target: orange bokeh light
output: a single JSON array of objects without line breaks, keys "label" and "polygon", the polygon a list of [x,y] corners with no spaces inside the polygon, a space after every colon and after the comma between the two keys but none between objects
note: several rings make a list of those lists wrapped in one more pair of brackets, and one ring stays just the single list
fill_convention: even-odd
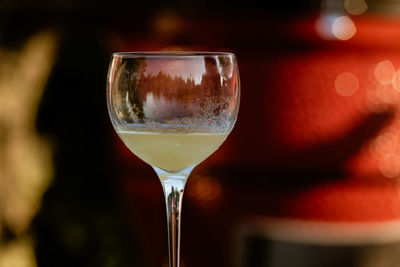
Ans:
[{"label": "orange bokeh light", "polygon": [[358,90],[359,86],[359,81],[357,77],[357,76],[352,73],[348,72],[344,72],[340,74],[336,77],[335,84],[335,88],[337,93],[342,96],[351,96]]}]

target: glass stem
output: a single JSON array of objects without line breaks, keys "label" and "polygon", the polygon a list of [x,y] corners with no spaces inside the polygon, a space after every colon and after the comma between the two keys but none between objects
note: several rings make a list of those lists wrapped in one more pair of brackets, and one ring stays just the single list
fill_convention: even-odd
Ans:
[{"label": "glass stem", "polygon": [[159,177],[162,184],[166,203],[166,206],[168,229],[169,259],[170,267],[180,267],[180,249],[181,227],[181,211],[184,189],[188,177],[193,168],[193,167],[188,168],[180,171],[176,173],[169,173],[155,167],[153,167],[157,173]]}]

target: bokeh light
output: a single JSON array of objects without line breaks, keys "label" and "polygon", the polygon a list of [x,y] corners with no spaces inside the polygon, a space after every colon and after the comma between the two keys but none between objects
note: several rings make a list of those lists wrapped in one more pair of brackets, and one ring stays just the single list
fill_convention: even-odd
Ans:
[{"label": "bokeh light", "polygon": [[367,95],[366,102],[366,106],[368,110],[378,113],[383,111],[388,108],[392,108],[400,104],[400,97],[399,93],[400,87],[400,70],[396,70],[394,65],[391,60],[383,60],[372,66],[368,72],[368,76],[370,83],[366,91]]},{"label": "bokeh light", "polygon": [[348,72],[344,72],[340,74],[336,77],[335,84],[335,88],[337,93],[342,96],[351,96],[358,90],[359,86],[359,81],[357,77],[357,76],[352,73]]},{"label": "bokeh light", "polygon": [[400,91],[400,69],[396,71],[394,75],[392,84],[395,89]]},{"label": "bokeh light", "polygon": [[156,32],[158,36],[162,36],[165,38],[171,38],[181,31],[185,26],[185,24],[181,17],[180,17],[178,13],[173,10],[167,9],[160,11],[154,18],[153,23],[154,32],[155,31]]},{"label": "bokeh light", "polygon": [[384,129],[376,138],[371,141],[370,146],[370,153],[378,162],[379,173],[383,176],[387,178],[394,178],[399,176],[400,172],[400,151],[398,134],[396,132],[397,127],[395,125],[391,125],[391,126]]},{"label": "bokeh light", "polygon": [[381,134],[372,142],[373,146],[373,155],[380,159],[380,158],[393,156],[396,153],[398,142],[397,136],[393,133],[389,132],[385,132]]},{"label": "bokeh light", "polygon": [[347,40],[351,38],[355,35],[356,31],[356,27],[352,20],[347,16],[340,16],[335,19],[332,25],[332,32],[335,37],[340,40]]},{"label": "bokeh light", "polygon": [[386,60],[379,62],[376,66],[374,71],[375,77],[379,83],[386,85],[392,83],[395,73],[395,69],[392,62],[389,60]]},{"label": "bokeh light", "polygon": [[382,175],[388,178],[394,178],[398,176],[400,172],[400,158],[398,157],[387,157],[389,158],[382,159],[379,164],[379,169]]},{"label": "bokeh light", "polygon": [[222,191],[222,187],[219,181],[213,177],[209,176],[198,176],[194,179],[189,191],[187,192],[189,196],[198,202],[198,204],[203,205],[208,207],[209,204],[218,200],[221,196]]},{"label": "bokeh light", "polygon": [[380,103],[389,104],[396,104],[399,96],[398,92],[394,89],[392,85],[386,85],[378,84],[376,87],[376,94],[377,98]]},{"label": "bokeh light", "polygon": [[366,4],[365,0],[345,0],[344,3],[344,7],[348,13],[352,14],[353,15],[360,15],[367,11],[368,7],[367,2]]},{"label": "bokeh light", "polygon": [[376,84],[373,84],[367,89],[366,94],[366,101],[365,105],[366,109],[370,112],[376,113],[380,113],[386,110],[387,108],[387,104],[383,103],[382,102],[377,96]]},{"label": "bokeh light", "polygon": [[315,24],[315,28],[318,35],[322,38],[328,40],[341,40],[343,41],[351,39],[356,33],[356,27],[352,20],[348,16],[344,16],[340,14],[327,13],[325,14],[321,14],[317,20]]},{"label": "bokeh light", "polygon": [[335,36],[333,34],[332,29],[332,25],[335,20],[337,17],[336,15],[332,14],[321,14],[321,15],[317,20],[315,24],[315,28],[318,35],[322,38],[327,40],[331,40],[335,39]]}]

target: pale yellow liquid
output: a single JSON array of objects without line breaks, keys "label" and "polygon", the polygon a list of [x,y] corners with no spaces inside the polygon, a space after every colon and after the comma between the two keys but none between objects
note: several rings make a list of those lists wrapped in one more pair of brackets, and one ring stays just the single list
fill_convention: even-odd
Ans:
[{"label": "pale yellow liquid", "polygon": [[205,159],[210,155],[223,143],[227,136],[227,133],[218,134],[198,133],[189,133],[185,134],[181,133],[160,133],[144,132],[122,131],[118,131],[119,135],[130,150],[140,158],[149,164],[169,172],[176,172],[185,168],[193,166],[199,163]]}]

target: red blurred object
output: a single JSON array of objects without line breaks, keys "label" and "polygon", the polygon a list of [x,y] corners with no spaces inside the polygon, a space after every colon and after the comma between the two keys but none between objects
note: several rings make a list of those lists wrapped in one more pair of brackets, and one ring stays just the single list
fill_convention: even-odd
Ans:
[{"label": "red blurred object", "polygon": [[[238,58],[242,89],[241,105],[237,124],[225,144],[212,156],[196,169],[188,184],[184,207],[183,253],[190,255],[190,266],[210,266],[208,259],[213,258],[214,266],[230,266],[225,260],[231,248],[227,245],[235,222],[240,218],[253,215],[271,217],[330,222],[376,222],[400,220],[400,198],[397,181],[400,174],[400,121],[397,114],[400,97],[395,76],[400,68],[400,19],[375,16],[351,17],[357,31],[353,37],[347,41],[335,40],[325,40],[318,35],[315,26],[319,16],[306,19],[262,22],[254,20],[230,21],[211,20],[204,22],[189,21],[167,42],[156,42],[150,37],[138,37],[139,42],[130,38],[121,37],[117,50],[162,50],[170,47],[215,50],[221,47],[232,47]],[[162,229],[149,239],[160,238],[163,225],[159,225],[164,218],[164,214],[152,217],[154,221],[148,225],[146,217],[162,198],[161,190],[151,169],[134,157],[119,143],[118,148],[126,169],[123,184],[134,206],[141,198],[154,199],[149,206],[140,206],[147,234],[155,228]],[[204,177],[217,180],[221,188],[220,196],[202,206],[202,198],[196,198],[196,186],[205,186],[195,182]],[[393,69],[393,82],[387,85],[380,79],[378,65],[383,62]],[[207,245],[207,258],[202,260],[202,245]],[[351,91],[342,91],[341,85],[352,86]],[[356,82],[349,82],[344,77],[349,77]],[[148,244],[148,249],[151,256],[152,245]],[[236,30],[225,31],[227,26]],[[142,182],[148,178],[155,182]],[[132,162],[132,167],[126,167]]]}]

